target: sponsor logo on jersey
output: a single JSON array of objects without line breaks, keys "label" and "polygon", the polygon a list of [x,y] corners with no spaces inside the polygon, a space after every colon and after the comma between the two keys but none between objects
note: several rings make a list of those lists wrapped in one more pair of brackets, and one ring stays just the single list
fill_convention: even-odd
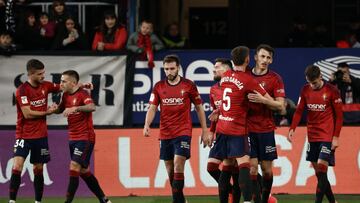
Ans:
[{"label": "sponsor logo on jersey", "polygon": [[162,104],[165,105],[182,105],[183,103],[184,98],[165,98],[163,99],[162,100]]},{"label": "sponsor logo on jersey", "polygon": [[219,116],[219,120],[228,121],[233,121],[234,119],[230,117],[225,117],[221,115]]},{"label": "sponsor logo on jersey", "polygon": [[307,104],[308,109],[311,111],[325,111],[326,107],[326,104]]},{"label": "sponsor logo on jersey", "polygon": [[22,104],[27,104],[28,102],[27,97],[26,96],[22,96],[21,99]]},{"label": "sponsor logo on jersey", "polygon": [[46,105],[46,98],[44,98],[39,100],[33,101],[31,101],[30,104],[35,107],[37,107],[41,106]]}]

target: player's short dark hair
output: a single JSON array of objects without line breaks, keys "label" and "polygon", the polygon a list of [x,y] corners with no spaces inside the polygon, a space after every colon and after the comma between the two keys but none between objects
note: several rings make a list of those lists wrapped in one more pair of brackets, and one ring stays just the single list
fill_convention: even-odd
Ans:
[{"label": "player's short dark hair", "polygon": [[267,51],[273,56],[274,56],[275,52],[274,48],[267,44],[261,44],[257,46],[256,50],[256,54],[262,49],[266,50]]},{"label": "player's short dark hair", "polygon": [[231,60],[230,60],[226,58],[216,58],[215,61],[215,63],[220,62],[222,64],[227,65],[231,70],[232,68],[232,64]]},{"label": "player's short dark hair", "polygon": [[180,60],[178,56],[176,55],[169,55],[165,56],[163,60],[163,64],[167,63],[176,62],[176,65],[179,66],[180,62]]},{"label": "player's short dark hair", "polygon": [[320,77],[321,72],[319,67],[315,65],[310,65],[306,67],[305,71],[305,75],[309,81],[313,81],[318,78]]},{"label": "player's short dark hair", "polygon": [[337,67],[338,68],[349,68],[349,65],[345,62],[341,62],[343,63],[339,63]]},{"label": "player's short dark hair", "polygon": [[44,64],[39,60],[35,59],[31,59],[27,62],[26,66],[27,72],[31,72],[35,70],[43,70],[44,68]]},{"label": "player's short dark hair", "polygon": [[249,48],[245,46],[239,46],[232,49],[231,54],[232,60],[235,66],[236,65],[242,65],[244,64],[246,59],[249,55]]},{"label": "player's short dark hair", "polygon": [[62,75],[66,75],[71,77],[75,79],[77,83],[79,81],[80,77],[77,71],[73,70],[66,70],[68,71],[64,71],[62,74]]}]

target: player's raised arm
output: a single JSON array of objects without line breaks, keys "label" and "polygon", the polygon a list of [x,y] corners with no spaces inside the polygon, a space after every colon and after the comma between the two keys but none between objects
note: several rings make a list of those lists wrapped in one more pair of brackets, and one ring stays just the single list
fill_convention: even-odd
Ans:
[{"label": "player's raised arm", "polygon": [[146,114],[145,122],[144,124],[143,135],[146,137],[150,136],[150,126],[153,121],[154,118],[156,113],[157,106],[153,104],[150,104],[150,106]]}]

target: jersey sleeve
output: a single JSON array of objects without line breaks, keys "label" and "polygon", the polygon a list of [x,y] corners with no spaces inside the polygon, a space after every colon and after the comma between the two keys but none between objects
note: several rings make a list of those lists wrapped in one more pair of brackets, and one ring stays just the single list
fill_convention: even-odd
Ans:
[{"label": "jersey sleeve", "polygon": [[196,105],[202,104],[202,100],[200,95],[195,84],[193,83],[191,83],[190,92],[189,91],[190,98],[193,104],[194,103]]},{"label": "jersey sleeve", "polygon": [[157,106],[158,106],[160,102],[160,98],[158,92],[158,90],[159,86],[157,85],[155,85],[152,92],[150,96],[149,103],[154,105]]},{"label": "jersey sleeve", "polygon": [[60,103],[58,107],[59,111],[62,112],[65,110],[66,95],[66,94],[65,92],[62,96]]},{"label": "jersey sleeve", "polygon": [[333,96],[331,102],[332,106],[334,110],[335,121],[334,132],[333,136],[339,137],[340,136],[340,132],[343,124],[343,116],[342,105],[342,101],[340,95],[339,90],[333,88]]},{"label": "jersey sleeve", "polygon": [[82,98],[81,98],[83,102],[85,105],[89,104],[94,103],[93,100],[90,95],[86,90],[83,90],[82,94]]},{"label": "jersey sleeve", "polygon": [[28,94],[27,96],[26,92],[24,88],[19,88],[18,90],[17,88],[16,95],[16,100],[20,107],[26,106],[30,106],[30,102],[28,98]]},{"label": "jersey sleeve", "polygon": [[281,77],[279,76],[278,76],[276,81],[274,85],[274,89],[273,92],[274,90],[273,94],[275,98],[278,97],[284,97],[285,99],[285,90],[283,81]]},{"label": "jersey sleeve", "polygon": [[53,83],[49,82],[47,82],[45,83],[49,93],[56,93],[60,92],[60,84]]},{"label": "jersey sleeve", "polygon": [[299,123],[301,119],[306,103],[304,92],[304,88],[301,92],[298,102],[298,104],[295,112],[293,116],[292,122],[290,128],[290,130],[295,130]]}]

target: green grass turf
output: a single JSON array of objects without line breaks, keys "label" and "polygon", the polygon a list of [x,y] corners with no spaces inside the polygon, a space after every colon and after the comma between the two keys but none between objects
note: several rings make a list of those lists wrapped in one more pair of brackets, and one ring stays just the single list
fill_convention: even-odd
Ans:
[{"label": "green grass turf", "polygon": [[[171,203],[171,197],[158,197],[152,196],[154,197],[110,197],[112,203]],[[273,195],[278,199],[278,203],[313,203],[314,195]],[[188,196],[187,199],[189,203],[218,203],[218,196]],[[336,198],[339,203],[360,203],[360,195],[336,195]],[[73,202],[76,203],[98,203],[98,200],[95,198],[75,198]],[[45,203],[64,203],[64,198],[44,198],[43,201]],[[32,203],[34,202],[33,198],[18,198],[17,203]],[[0,197],[0,202],[7,202],[7,198]],[[323,202],[326,203],[328,202],[326,198],[324,198]]]}]

